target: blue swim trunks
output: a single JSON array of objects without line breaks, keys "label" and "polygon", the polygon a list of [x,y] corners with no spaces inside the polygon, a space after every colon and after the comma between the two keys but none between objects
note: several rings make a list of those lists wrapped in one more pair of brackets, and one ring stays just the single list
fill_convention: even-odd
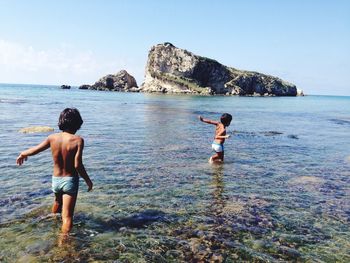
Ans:
[{"label": "blue swim trunks", "polygon": [[52,191],[55,193],[62,193],[75,194],[78,192],[79,184],[79,177],[77,176],[52,176]]},{"label": "blue swim trunks", "polygon": [[223,144],[219,144],[214,141],[212,144],[212,148],[214,151],[218,153],[219,152],[223,152],[224,150],[224,146]]}]

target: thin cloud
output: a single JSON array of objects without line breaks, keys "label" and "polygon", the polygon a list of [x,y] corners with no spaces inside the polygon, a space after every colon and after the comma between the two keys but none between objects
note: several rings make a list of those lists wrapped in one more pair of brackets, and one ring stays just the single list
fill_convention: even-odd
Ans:
[{"label": "thin cloud", "polygon": [[103,61],[95,54],[90,50],[80,50],[68,44],[61,44],[58,48],[41,50],[31,46],[26,46],[19,43],[11,42],[4,40],[0,40],[0,82],[23,83],[37,83],[54,84],[69,83],[73,85],[79,85],[83,83],[90,83],[95,81],[104,74],[112,73],[125,68],[126,64],[125,61],[119,60]]}]

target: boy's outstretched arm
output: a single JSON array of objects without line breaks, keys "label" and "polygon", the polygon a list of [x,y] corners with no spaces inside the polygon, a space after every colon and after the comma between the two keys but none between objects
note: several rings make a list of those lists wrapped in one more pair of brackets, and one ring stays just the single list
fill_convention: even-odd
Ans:
[{"label": "boy's outstretched arm", "polygon": [[19,156],[17,157],[16,162],[18,165],[22,165],[27,159],[28,156],[36,155],[36,154],[41,152],[49,148],[50,146],[50,141],[48,136],[45,140],[36,146],[26,150],[26,151],[21,152]]},{"label": "boy's outstretched arm", "polygon": [[207,119],[205,119],[201,116],[199,116],[199,120],[206,123],[215,125],[219,124],[219,122]]},{"label": "boy's outstretched arm", "polygon": [[84,145],[84,141],[82,138],[81,140],[78,144],[78,148],[77,152],[75,156],[75,160],[74,164],[75,168],[78,173],[85,181],[88,187],[88,191],[91,191],[93,187],[93,184],[86,171],[82,161],[82,156]]}]

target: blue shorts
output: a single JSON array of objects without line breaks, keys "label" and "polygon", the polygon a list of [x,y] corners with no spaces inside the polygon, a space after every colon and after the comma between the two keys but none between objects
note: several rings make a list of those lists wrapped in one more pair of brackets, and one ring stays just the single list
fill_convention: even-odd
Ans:
[{"label": "blue shorts", "polygon": [[219,144],[215,142],[213,142],[212,145],[212,149],[216,152],[224,152],[224,148],[223,144]]},{"label": "blue shorts", "polygon": [[75,194],[78,192],[79,184],[79,177],[77,176],[53,176],[52,179],[52,191],[55,193],[62,193]]}]

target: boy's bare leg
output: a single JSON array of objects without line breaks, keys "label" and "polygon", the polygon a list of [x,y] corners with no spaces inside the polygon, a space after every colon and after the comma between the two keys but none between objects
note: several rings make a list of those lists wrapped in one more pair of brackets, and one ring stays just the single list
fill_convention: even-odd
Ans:
[{"label": "boy's bare leg", "polygon": [[223,163],[224,159],[224,151],[223,151],[219,153],[219,157]]},{"label": "boy's bare leg", "polygon": [[216,152],[210,159],[209,161],[214,163],[217,162],[223,162],[224,154],[224,152]]},{"label": "boy's bare leg", "polygon": [[55,197],[54,202],[52,208],[52,213],[61,213],[62,209],[62,194],[60,193],[55,193]]},{"label": "boy's bare leg", "polygon": [[71,195],[67,194],[63,194],[62,214],[62,226],[61,231],[62,229],[62,234],[67,234],[71,231],[73,224],[73,219],[75,204],[76,204],[77,194]]},{"label": "boy's bare leg", "polygon": [[212,163],[216,162],[219,158],[218,153],[216,153],[210,157],[209,162]]}]

